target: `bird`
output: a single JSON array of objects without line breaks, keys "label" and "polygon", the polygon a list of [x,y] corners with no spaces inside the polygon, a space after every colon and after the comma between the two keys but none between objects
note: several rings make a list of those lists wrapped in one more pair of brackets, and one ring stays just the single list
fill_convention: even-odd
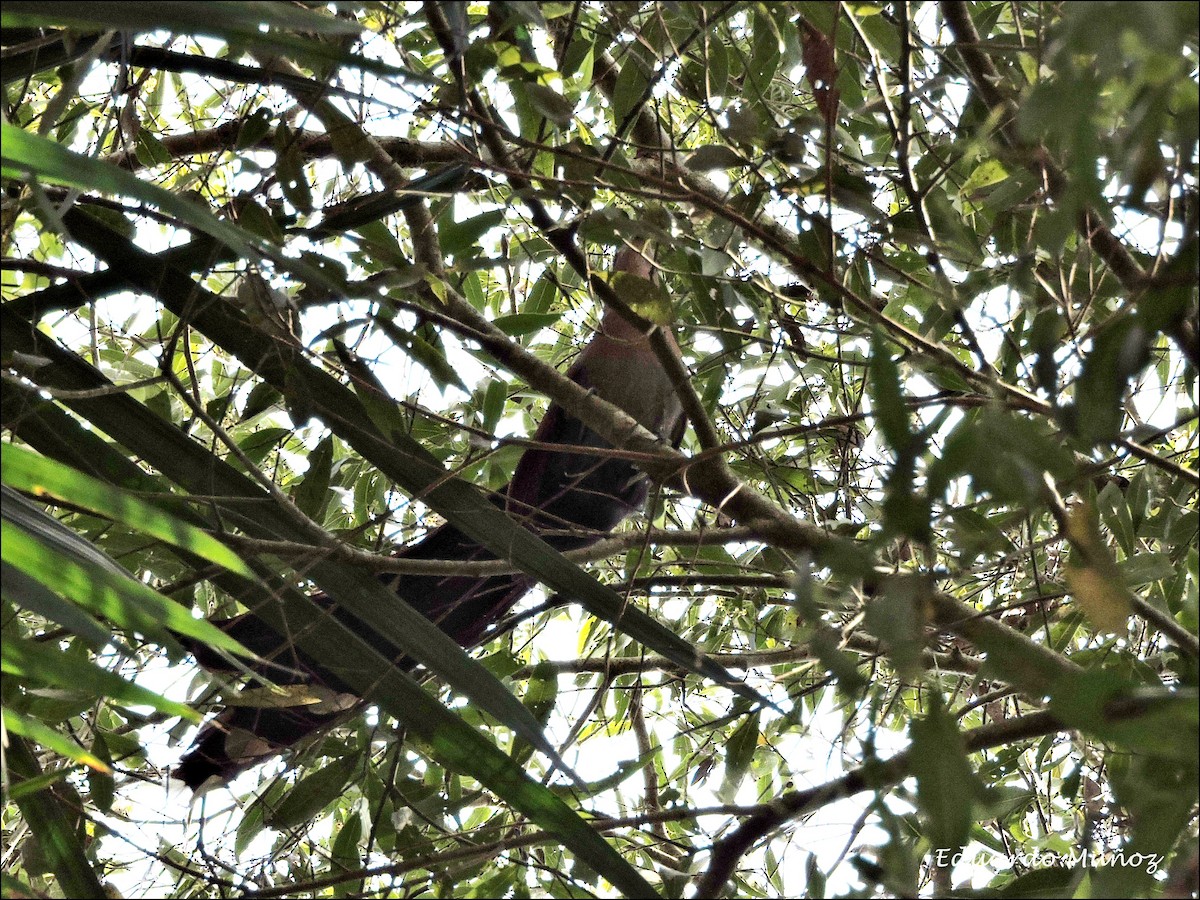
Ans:
[{"label": "bird", "polygon": [[[492,500],[559,552],[590,546],[645,505],[650,479],[629,460],[586,451],[612,449],[608,441],[552,402],[517,464],[511,480]],[[266,660],[275,662],[262,671],[277,685],[307,685],[322,702],[289,707],[241,705],[227,707],[205,725],[172,774],[196,793],[220,785],[311,735],[340,722],[359,702],[352,689],[316,665],[250,613],[213,623]],[[687,423],[677,391],[645,332],[607,304],[598,327],[566,374],[572,380],[623,410],[649,431],[678,448]],[[491,628],[536,585],[536,578],[520,572],[493,576],[393,574],[381,576],[398,598],[421,612],[465,649],[484,643]],[[394,554],[401,559],[467,561],[495,559],[495,555],[448,522]],[[624,244],[613,257],[614,287],[620,291],[624,276],[654,283],[657,272],[643,242]],[[416,663],[321,594],[314,598],[399,667],[410,670]],[[225,658],[197,642],[184,641],[202,668],[231,674],[237,671]],[[682,362],[679,347],[669,330],[663,330],[669,352]],[[557,450],[554,445],[579,449]]]}]

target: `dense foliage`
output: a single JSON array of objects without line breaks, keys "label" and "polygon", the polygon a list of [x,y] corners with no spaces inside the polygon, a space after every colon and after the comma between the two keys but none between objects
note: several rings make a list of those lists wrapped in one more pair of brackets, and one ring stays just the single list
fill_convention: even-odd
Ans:
[{"label": "dense foliage", "polygon": [[[4,3],[3,13],[3,558],[4,894],[14,896],[394,896],[992,896],[1194,896],[1197,890],[1198,693],[1197,512],[1198,6],[1194,3],[713,3]],[[303,646],[330,666],[355,659],[370,706],[335,729],[197,803],[162,783],[205,714],[233,696],[229,680],[201,673],[180,639],[240,650],[205,619],[271,607],[308,620]],[[370,598],[391,551],[443,519],[469,522],[542,583],[479,651],[443,653],[384,604],[361,603],[380,628],[408,629],[424,679],[398,672],[307,599],[315,591]],[[645,513],[584,554],[510,542],[513,524],[484,516],[552,399],[635,458],[657,483]],[[638,315],[673,328],[684,351],[688,433],[680,453],[624,426],[599,398],[572,396],[563,373],[594,326],[614,249],[646,240],[654,247],[664,295],[625,297]],[[305,703],[314,698],[263,683],[242,702]]]}]

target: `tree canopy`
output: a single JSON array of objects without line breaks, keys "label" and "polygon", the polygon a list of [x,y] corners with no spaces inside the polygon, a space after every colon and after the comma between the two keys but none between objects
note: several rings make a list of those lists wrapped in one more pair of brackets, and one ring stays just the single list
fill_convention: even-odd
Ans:
[{"label": "tree canopy", "polygon": [[[7,896],[651,896],[1195,896],[1200,739],[1197,516],[1198,8],[1197,3],[713,2],[5,3],[2,14],[3,126],[3,889]],[[230,700],[264,705],[316,703],[301,690],[201,672],[183,643],[246,662],[245,649],[208,622],[250,609],[307,623],[293,639],[322,664],[355,659],[366,710],[197,802],[163,782],[207,713]],[[552,401],[569,410],[655,480],[648,508],[593,548],[562,554],[527,538],[491,504]],[[380,601],[379,573],[413,565],[390,554],[444,520],[457,524],[504,557],[486,565],[535,573],[541,583],[476,651],[443,646],[421,616]],[[690,426],[678,452],[563,375],[597,323],[601,301],[617,303],[644,328],[672,328],[684,353],[676,384]],[[350,597],[367,626],[395,634],[420,668],[401,673],[311,597]],[[618,247],[652,246],[661,291],[627,291],[608,274]]]}]

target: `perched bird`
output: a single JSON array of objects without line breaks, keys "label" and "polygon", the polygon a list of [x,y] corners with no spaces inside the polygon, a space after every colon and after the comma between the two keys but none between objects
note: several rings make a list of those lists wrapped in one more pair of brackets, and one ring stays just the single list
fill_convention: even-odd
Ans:
[{"label": "perched bird", "polygon": [[[325,699],[321,704],[286,707],[233,706],[205,725],[173,774],[194,790],[211,783],[223,783],[312,733],[338,722],[358,701],[349,687],[330,676],[250,614],[214,623],[261,656],[279,664],[264,671],[276,684],[313,684]],[[510,483],[495,498],[511,515],[560,551],[587,547],[645,504],[650,481],[631,461],[537,445],[522,453]],[[597,330],[568,372],[568,377],[624,410],[649,430],[678,447],[686,424],[682,407],[669,377],[651,346],[649,337],[616,311],[607,307]],[[482,642],[490,629],[534,586],[535,579],[523,573],[492,576],[387,575],[383,577],[401,601],[411,604],[466,649]],[[402,559],[484,561],[495,555],[447,523],[396,554]],[[536,444],[609,449],[607,441],[553,403],[533,436]],[[615,255],[613,272],[652,281],[654,268],[641,249],[626,245]],[[331,606],[332,613],[405,669],[415,664],[380,636],[372,641],[369,629],[353,616]],[[202,666],[215,671],[234,671],[224,659],[201,645],[188,644]],[[668,333],[668,344],[677,355],[678,347]]]}]

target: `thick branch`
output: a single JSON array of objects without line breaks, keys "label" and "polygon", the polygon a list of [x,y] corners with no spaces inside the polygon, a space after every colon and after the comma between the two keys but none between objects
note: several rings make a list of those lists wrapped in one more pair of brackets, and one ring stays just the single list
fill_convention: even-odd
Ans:
[{"label": "thick branch", "polygon": [[[788,821],[865,790],[877,790],[895,785],[909,775],[911,764],[911,751],[904,751],[885,762],[876,761],[854,769],[837,779],[807,790],[787,793],[774,802],[767,804],[726,837],[714,844],[709,869],[697,883],[695,897],[715,898],[720,896],[742,857],[762,838]],[[1064,730],[1068,727],[1048,712],[1038,712],[1022,717],[988,724],[967,732],[963,736],[967,751],[974,752]]]},{"label": "thick branch", "polygon": [[[244,123],[240,121],[230,121],[207,129],[160,137],[159,142],[166,153],[174,159],[235,149]],[[461,148],[447,142],[423,142],[401,137],[384,137],[377,139],[380,145],[396,164],[408,167],[423,167],[463,161],[464,154]],[[302,156],[307,159],[327,158],[334,155],[334,142],[328,133],[301,130],[289,132],[289,137]],[[126,150],[109,155],[106,161],[135,172],[144,167],[135,150]],[[273,151],[277,149],[275,133],[273,129],[248,147],[239,149]]]},{"label": "thick branch", "polygon": [[[1022,163],[1032,171],[1044,175],[1053,197],[1060,197],[1068,185],[1067,176],[1051,159],[1045,148],[1029,145],[1020,138],[1015,129],[1017,106],[1002,90],[1003,78],[982,46],[965,0],[942,0],[940,8],[955,40],[955,45],[963,59],[973,87],[988,108],[1001,111],[999,130],[1009,148],[1017,152]],[[1080,232],[1129,292],[1136,294],[1145,288],[1146,274],[1129,251],[1094,213],[1084,210],[1078,222]]]},{"label": "thick branch", "polygon": [[[485,576],[511,574],[522,571],[504,559],[487,560],[421,559],[385,556],[343,544],[332,547],[324,543],[319,544],[252,538],[223,531],[215,535],[228,544],[254,553],[269,553],[284,557],[311,558],[313,554],[356,564],[375,572],[416,575]],[[682,547],[715,546],[744,542],[753,538],[752,533],[742,527],[696,531],[631,531],[606,538],[586,548],[562,552],[564,558],[579,563],[598,561],[628,550],[648,545]],[[786,588],[792,583],[785,577],[753,576],[754,583],[763,587]],[[681,576],[681,584],[711,584],[725,575],[707,579],[701,575]],[[548,537],[558,536],[555,531],[539,532]],[[51,391],[56,397],[71,392]],[[90,391],[88,395],[97,395],[98,391]],[[741,579],[743,587],[749,579]],[[128,390],[124,385],[118,391]]]},{"label": "thick branch", "polygon": [[[681,671],[672,663],[659,655],[646,657],[586,658],[559,661],[547,660],[519,669],[510,676],[514,679],[531,678],[537,671],[552,671],[559,674],[595,673],[616,676],[649,671]],[[711,658],[733,671],[805,662],[817,658],[808,645],[767,651],[710,654]],[[984,660],[955,652],[924,651],[923,662],[930,668],[940,671],[974,675],[978,672]],[[845,647],[867,656],[880,656],[883,652],[878,640],[860,633],[854,633],[845,638]]]}]

